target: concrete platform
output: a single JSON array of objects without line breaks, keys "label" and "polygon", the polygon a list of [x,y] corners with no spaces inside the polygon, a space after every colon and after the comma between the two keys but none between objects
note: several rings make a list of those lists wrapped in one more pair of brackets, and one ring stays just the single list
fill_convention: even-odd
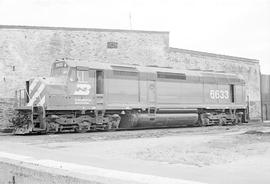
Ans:
[{"label": "concrete platform", "polygon": [[61,162],[53,160],[36,159],[26,156],[19,155],[2,152],[0,152],[0,183],[4,183],[37,184],[46,184],[50,183],[67,184],[78,184],[76,183],[85,184],[127,184],[125,183],[134,184],[204,184],[201,182],[197,182],[191,181],[158,176],[127,172],[120,171],[89,166],[71,163]]},{"label": "concrete platform", "polygon": [[258,124],[254,123],[240,126],[183,128],[173,129],[139,130],[133,131],[99,132],[80,134],[62,134],[26,136],[14,136],[10,134],[0,134],[0,183],[31,183],[35,184],[52,183],[88,183],[111,184],[160,184],[190,184],[200,183],[219,184],[251,184],[255,183],[270,184],[270,125],[262,123]]}]

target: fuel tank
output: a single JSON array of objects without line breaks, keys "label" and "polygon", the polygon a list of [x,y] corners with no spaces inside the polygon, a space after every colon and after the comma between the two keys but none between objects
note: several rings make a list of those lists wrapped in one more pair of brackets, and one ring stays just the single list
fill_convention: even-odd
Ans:
[{"label": "fuel tank", "polygon": [[194,125],[197,123],[198,119],[198,113],[194,112],[170,113],[163,112],[163,113],[152,114],[148,113],[137,113],[126,115],[122,118],[120,124],[120,128],[145,128],[164,127],[175,127],[189,125]]}]

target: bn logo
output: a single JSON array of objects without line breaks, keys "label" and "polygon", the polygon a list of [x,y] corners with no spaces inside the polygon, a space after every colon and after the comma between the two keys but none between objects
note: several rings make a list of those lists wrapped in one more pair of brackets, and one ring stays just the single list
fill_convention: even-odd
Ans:
[{"label": "bn logo", "polygon": [[229,94],[228,90],[210,90],[210,98],[213,99],[229,99]]}]

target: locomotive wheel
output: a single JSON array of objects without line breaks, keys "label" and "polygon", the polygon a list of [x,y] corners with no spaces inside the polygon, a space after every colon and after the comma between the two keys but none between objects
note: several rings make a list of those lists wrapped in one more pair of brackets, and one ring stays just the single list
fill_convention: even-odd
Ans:
[{"label": "locomotive wheel", "polygon": [[114,129],[118,129],[119,127],[120,122],[121,118],[118,114],[114,114],[111,119],[112,123],[112,128]]},{"label": "locomotive wheel", "polygon": [[222,126],[227,124],[227,119],[223,117],[221,119],[220,117],[219,124],[217,125]]},{"label": "locomotive wheel", "polygon": [[208,117],[202,116],[201,121],[202,119],[202,126],[208,126],[210,121]]},{"label": "locomotive wheel", "polygon": [[113,123],[110,121],[109,121],[105,129],[109,131],[113,130],[112,129],[112,127]]},{"label": "locomotive wheel", "polygon": [[242,115],[237,115],[235,121],[234,120],[234,125],[238,125],[242,123]]},{"label": "locomotive wheel", "polygon": [[200,117],[198,121],[198,126],[202,127],[200,126],[206,126],[206,122],[207,120],[205,119],[208,119],[204,117],[204,114],[200,114],[200,116],[198,117]]},{"label": "locomotive wheel", "polygon": [[79,133],[86,133],[87,131],[88,130],[76,128],[75,127],[74,132]]},{"label": "locomotive wheel", "polygon": [[77,125],[79,126],[75,128],[74,131],[80,133],[85,133],[90,130],[91,124],[89,121],[83,121]]},{"label": "locomotive wheel", "polygon": [[196,126],[201,127],[202,125],[202,120],[201,119],[197,119],[199,120],[193,125]]},{"label": "locomotive wheel", "polygon": [[54,122],[47,122],[46,129],[47,134],[48,132],[55,133],[59,132],[59,124],[58,124]]}]

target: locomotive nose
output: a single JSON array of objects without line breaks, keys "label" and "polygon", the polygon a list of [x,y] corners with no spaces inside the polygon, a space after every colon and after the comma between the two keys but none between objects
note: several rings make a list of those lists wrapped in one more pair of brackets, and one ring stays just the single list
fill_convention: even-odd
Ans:
[{"label": "locomotive nose", "polygon": [[58,78],[48,77],[50,78],[36,78],[29,81],[29,84],[27,88],[28,96],[29,100],[28,101],[27,106],[43,106],[45,102],[45,98],[46,94],[53,93],[58,93],[63,90],[65,84],[64,80],[62,80]]}]

